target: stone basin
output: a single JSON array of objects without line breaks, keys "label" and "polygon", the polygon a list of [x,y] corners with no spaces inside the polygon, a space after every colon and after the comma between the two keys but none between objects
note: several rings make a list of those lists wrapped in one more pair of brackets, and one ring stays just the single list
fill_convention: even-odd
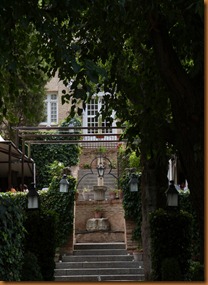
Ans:
[{"label": "stone basin", "polygon": [[86,230],[89,231],[106,231],[110,230],[110,224],[108,220],[108,218],[90,218],[92,219],[88,219],[86,225]]}]

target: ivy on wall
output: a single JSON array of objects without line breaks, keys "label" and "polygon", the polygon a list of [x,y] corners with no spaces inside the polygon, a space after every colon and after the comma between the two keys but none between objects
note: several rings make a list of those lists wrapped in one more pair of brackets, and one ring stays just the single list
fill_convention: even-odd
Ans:
[{"label": "ivy on wall", "polygon": [[[40,209],[35,212],[26,211],[27,199],[26,193],[21,192],[13,193],[0,193],[0,280],[7,281],[49,281],[53,280],[54,262],[54,254],[56,248],[64,244],[72,233],[73,225],[73,215],[74,197],[76,180],[69,175],[68,177],[69,185],[69,193],[59,193],[59,186],[60,176],[54,177],[50,186],[50,190],[46,191],[39,191],[40,199]],[[41,274],[37,274],[38,267],[41,271]],[[29,267],[28,262],[32,262]]]},{"label": "ivy on wall", "polygon": [[22,265],[23,257],[23,244],[25,236],[25,230],[23,226],[24,221],[26,217],[24,209],[21,205],[25,205],[25,195],[21,195],[21,199],[15,199],[15,196],[8,193],[2,193],[0,196],[0,280],[9,281],[20,281],[20,273]]},{"label": "ivy on wall", "polygon": [[140,176],[138,176],[139,181],[138,186],[138,192],[130,192],[129,182],[130,180],[130,175],[131,174],[127,173],[122,176],[120,182],[123,193],[123,205],[125,218],[133,221],[136,223],[136,227],[132,235],[132,239],[138,241],[138,243],[141,243],[141,228],[142,214],[141,199],[140,180]]},{"label": "ivy on wall", "polygon": [[[79,161],[79,157],[81,150],[80,146],[77,144],[52,144],[33,144],[31,148],[31,156],[36,164],[36,187],[39,189],[46,188],[50,185],[51,177],[49,172],[50,170],[50,165],[55,161],[62,162],[65,166],[69,167],[73,165],[77,165]],[[54,136],[44,138],[40,136],[39,140],[45,140],[43,141],[52,140],[54,141],[59,140],[78,140],[80,136],[72,136],[68,137],[56,136],[56,134],[61,134],[65,132],[60,130],[56,132],[51,133]],[[68,122],[66,121],[62,123],[60,127],[66,127],[70,125],[68,124],[73,124],[73,126],[80,126],[80,120],[74,118]],[[40,133],[43,134],[43,132]]]}]

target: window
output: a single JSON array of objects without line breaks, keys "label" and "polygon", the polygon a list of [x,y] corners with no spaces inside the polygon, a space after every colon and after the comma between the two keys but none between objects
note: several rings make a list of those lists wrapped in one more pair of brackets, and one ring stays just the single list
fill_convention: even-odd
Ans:
[{"label": "window", "polygon": [[45,101],[45,111],[46,121],[42,123],[48,124],[47,125],[49,126],[54,124],[58,124],[58,101],[57,94],[47,94],[47,97]]},{"label": "window", "polygon": [[101,96],[93,99],[87,104],[85,113],[83,118],[84,126],[87,126],[88,128],[87,132],[90,133],[112,133],[112,130],[107,128],[102,130],[89,129],[91,128],[89,127],[107,127],[107,124],[105,120],[103,122],[101,116],[100,117],[96,117],[97,114],[100,110],[102,106],[103,102],[103,100]]}]

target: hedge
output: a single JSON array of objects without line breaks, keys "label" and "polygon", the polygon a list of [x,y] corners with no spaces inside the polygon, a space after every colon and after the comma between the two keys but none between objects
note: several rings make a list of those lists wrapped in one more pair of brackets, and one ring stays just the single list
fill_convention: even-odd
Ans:
[{"label": "hedge", "polygon": [[[75,181],[73,177],[68,176],[70,186],[69,193],[59,193],[59,185],[60,177],[55,177],[52,181],[49,191],[39,191],[40,199],[40,210],[26,211],[26,194],[22,192],[12,193],[1,193],[0,196],[0,280],[5,281],[24,281],[29,278],[34,278],[26,281],[49,281],[53,280],[53,274],[55,266],[54,259],[55,251],[56,247],[61,246],[67,239],[72,232],[73,226],[73,213]],[[40,268],[40,274],[37,274],[38,268]],[[33,263],[36,259],[36,264]]]},{"label": "hedge", "polygon": [[[192,215],[187,212],[178,210],[174,211],[166,211],[163,209],[158,209],[150,214],[151,240],[152,274],[153,280],[160,281],[168,281],[163,279],[168,277],[164,270],[169,270],[169,276],[175,276],[174,280],[178,281],[182,281],[186,280],[189,269],[189,265],[191,257],[192,224]],[[178,269],[178,268],[180,268],[180,273]]]},{"label": "hedge", "polygon": [[20,281],[20,274],[24,256],[23,249],[23,244],[25,236],[25,230],[23,226],[24,221],[26,217],[25,212],[22,206],[25,202],[25,195],[21,195],[19,199],[15,199],[15,196],[8,193],[1,193],[0,196],[0,280],[7,281]]}]

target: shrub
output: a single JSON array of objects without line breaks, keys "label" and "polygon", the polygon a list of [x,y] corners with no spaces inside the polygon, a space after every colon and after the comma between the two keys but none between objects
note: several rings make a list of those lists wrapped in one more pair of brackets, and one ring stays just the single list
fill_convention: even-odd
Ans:
[{"label": "shrub", "polygon": [[182,280],[181,272],[178,260],[175,258],[164,258],[166,259],[162,260],[161,272],[162,276],[162,281],[178,281]]},{"label": "shrub", "polygon": [[138,192],[130,192],[129,184],[130,176],[129,174],[125,174],[120,181],[121,186],[123,193],[123,202],[124,214],[126,219],[130,219],[136,223],[136,227],[132,235],[132,239],[137,241],[140,242],[141,240],[141,229],[142,213],[141,200],[140,181],[140,176],[138,176],[139,179]]},{"label": "shrub", "polygon": [[191,213],[191,214],[193,218],[192,237],[191,243],[192,253],[192,259],[195,260],[199,260],[200,245],[199,228],[197,217],[196,213],[192,205],[190,198],[190,194],[188,193],[181,193],[179,196],[179,203],[180,209],[188,212]]},{"label": "shrub", "polygon": [[26,252],[24,256],[24,262],[22,267],[21,280],[22,281],[42,281],[43,279],[41,272],[41,269],[38,263],[38,259],[37,258],[33,253],[29,252]]},{"label": "shrub", "polygon": [[151,255],[152,259],[153,279],[156,280],[162,280],[162,262],[167,258],[174,258],[178,260],[181,271],[182,280],[186,280],[187,275],[189,268],[189,263],[191,256],[191,247],[192,221],[192,217],[189,213],[182,211],[172,211],[168,212],[162,209],[160,209],[155,211],[150,214],[151,240]]},{"label": "shrub", "polygon": [[76,180],[72,176],[68,176],[67,178],[69,182],[69,193],[59,193],[59,185],[60,177],[55,177],[53,178],[48,191],[39,191],[40,195],[41,207],[41,211],[44,212],[51,210],[56,213],[56,247],[62,246],[67,240],[69,236],[73,229],[74,202],[75,188]]},{"label": "shrub", "polygon": [[[21,269],[23,261],[23,244],[25,233],[24,229],[23,224],[25,217],[25,213],[21,205],[20,199],[15,198],[19,196],[12,194],[0,194],[0,256],[0,280],[7,281],[20,281]],[[23,199],[24,203],[26,201]]]},{"label": "shrub", "polygon": [[[37,258],[43,278],[44,281],[51,281],[53,280],[55,264],[54,262],[55,250],[55,218],[52,212],[45,213],[41,213],[37,210],[38,211],[32,211],[28,212],[27,219],[25,223],[25,227],[27,231],[25,242],[25,250],[30,252],[34,254]],[[29,280],[32,281],[34,280]]]},{"label": "shrub", "polygon": [[190,281],[202,281],[206,280],[204,278],[204,266],[197,261],[191,261],[190,263],[190,267],[188,279]]}]

